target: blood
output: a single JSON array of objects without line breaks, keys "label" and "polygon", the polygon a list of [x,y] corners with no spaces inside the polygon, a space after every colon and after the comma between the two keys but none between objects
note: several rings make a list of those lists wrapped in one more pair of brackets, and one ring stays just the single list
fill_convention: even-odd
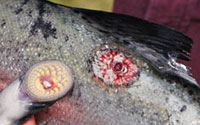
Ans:
[{"label": "blood", "polygon": [[5,82],[0,80],[0,91],[7,87],[7,83],[5,83]]},{"label": "blood", "polygon": [[[114,84],[124,84],[129,82],[135,75],[135,70],[137,69],[131,68],[131,64],[132,65],[134,64],[127,58],[125,56],[122,62],[117,62],[114,66],[113,70],[116,75],[116,78],[113,80]],[[121,55],[120,56],[121,58]]]},{"label": "blood", "polygon": [[58,101],[52,106],[45,110],[41,112],[36,115],[36,119],[38,124],[41,124],[45,122],[52,125],[55,124],[65,125],[68,124],[78,125],[81,124],[93,124],[91,125],[105,124],[108,122],[107,119],[104,118],[104,116],[96,116],[95,119],[91,119],[94,117],[95,113],[96,112],[92,112],[96,109],[94,108],[90,108],[90,110],[88,110],[88,107],[97,107],[98,105],[98,103],[90,103],[85,100],[79,100],[81,99],[74,96],[70,97],[67,96],[62,99]]},{"label": "blood", "polygon": [[[50,76],[42,76],[41,78],[40,76],[40,81],[43,86],[45,90],[51,90],[55,87],[55,83],[53,81]],[[49,86],[45,86],[46,83],[45,82],[49,83],[51,85]]]},{"label": "blood", "polygon": [[10,83],[13,83],[11,82],[17,78],[18,77],[14,74],[16,73],[11,72],[7,73],[9,72],[6,72],[4,68],[0,67],[0,91],[7,87]]},{"label": "blood", "polygon": [[[97,78],[98,77],[102,79],[106,82],[111,82],[115,86],[126,84],[130,82],[134,77],[136,72],[137,72],[136,66],[134,66],[134,65],[130,59],[124,56],[122,52],[119,52],[115,50],[103,50],[101,54],[98,57],[97,63],[95,64],[98,64],[96,68],[98,68],[100,72],[100,73],[97,74]],[[99,74],[101,75],[98,75]]]},{"label": "blood", "polygon": [[113,70],[116,72],[118,72],[122,70],[123,64],[119,62],[115,64]]}]

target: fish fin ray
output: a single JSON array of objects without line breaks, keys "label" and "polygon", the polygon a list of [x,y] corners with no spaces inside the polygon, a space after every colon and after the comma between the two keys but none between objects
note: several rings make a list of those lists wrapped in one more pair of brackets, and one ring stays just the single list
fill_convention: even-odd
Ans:
[{"label": "fish fin ray", "polygon": [[82,18],[86,20],[94,27],[103,32],[106,32],[106,34],[110,35],[119,39],[123,39],[124,38],[129,39],[129,41],[136,42],[143,44],[146,46],[155,50],[159,53],[164,55],[167,59],[168,57],[168,53],[172,52],[176,52],[178,54],[177,58],[184,60],[189,61],[190,52],[192,47],[192,43],[193,43],[192,39],[181,33],[173,29],[158,24],[152,23],[142,19],[125,15],[111,13],[98,11],[93,11],[82,9],[73,9],[77,12],[78,12],[82,14]]}]

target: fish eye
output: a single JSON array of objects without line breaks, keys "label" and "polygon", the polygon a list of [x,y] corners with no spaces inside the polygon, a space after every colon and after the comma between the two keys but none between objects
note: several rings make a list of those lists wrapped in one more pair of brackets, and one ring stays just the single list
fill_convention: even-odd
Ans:
[{"label": "fish eye", "polygon": [[113,87],[120,87],[127,86],[131,84],[138,78],[139,74],[139,69],[138,67],[132,58],[130,58],[125,55],[125,51],[123,51],[115,47],[113,47],[110,45],[103,45],[97,49],[96,48],[93,55],[94,57],[92,63],[92,68],[94,75],[95,80],[97,80],[97,82],[102,84],[105,85]]},{"label": "fish eye", "polygon": [[46,61],[36,64],[30,68],[30,70],[26,73],[25,78],[22,84],[24,89],[24,90],[32,100],[39,102],[47,102],[56,100],[62,97],[69,91],[73,84],[72,74],[69,68],[64,64],[58,61]]}]

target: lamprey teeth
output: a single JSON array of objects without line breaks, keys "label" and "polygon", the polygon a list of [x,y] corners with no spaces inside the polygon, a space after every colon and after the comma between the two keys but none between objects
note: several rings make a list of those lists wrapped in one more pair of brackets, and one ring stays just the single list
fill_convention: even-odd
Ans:
[{"label": "lamprey teeth", "polygon": [[23,88],[28,95],[32,100],[40,102],[44,102],[53,101],[58,99],[62,97],[69,91],[73,84],[73,81],[72,74],[69,68],[64,64],[58,61],[45,61],[40,63],[39,63],[32,66],[25,76],[25,78],[23,82]]}]

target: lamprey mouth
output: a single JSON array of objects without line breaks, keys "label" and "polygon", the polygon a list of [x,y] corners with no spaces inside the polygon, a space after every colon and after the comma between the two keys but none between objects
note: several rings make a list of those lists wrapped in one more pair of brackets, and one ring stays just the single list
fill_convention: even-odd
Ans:
[{"label": "lamprey mouth", "polygon": [[9,86],[4,89],[0,94],[0,120],[2,124],[6,125],[23,123],[26,119],[27,117],[53,104],[59,99],[65,96],[73,86],[73,81],[72,74],[69,68],[63,63],[58,61],[52,61],[46,61],[33,65],[28,72],[12,82]]},{"label": "lamprey mouth", "polygon": [[70,70],[64,63],[57,61],[46,61],[36,64],[30,68],[30,69],[26,74],[23,83],[22,82],[23,88],[24,90],[29,97],[33,100],[39,102],[45,102],[54,101],[62,97],[69,91],[73,84],[73,80],[71,71]]}]

